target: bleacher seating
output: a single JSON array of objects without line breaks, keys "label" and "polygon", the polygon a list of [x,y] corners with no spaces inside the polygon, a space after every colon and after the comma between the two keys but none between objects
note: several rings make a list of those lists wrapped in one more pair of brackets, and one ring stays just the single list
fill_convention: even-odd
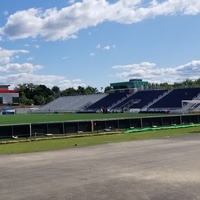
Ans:
[{"label": "bleacher seating", "polygon": [[106,108],[106,109],[113,105],[115,103],[122,100],[122,99],[126,97],[128,93],[126,92],[120,92],[122,93],[118,92],[120,93],[111,93],[106,96],[100,100],[88,107],[87,110],[98,110],[102,108]]},{"label": "bleacher seating", "polygon": [[137,102],[138,99],[138,103],[135,103],[131,106],[129,107],[132,108],[141,108],[143,107],[154,100],[167,91],[168,90],[142,90],[137,92],[132,95],[131,95],[126,99],[113,107],[113,109],[120,109],[124,107],[130,102],[135,100],[135,102]]},{"label": "bleacher seating", "polygon": [[106,96],[106,94],[93,94],[89,95],[82,95],[70,96],[60,97],[45,105],[40,107],[39,110],[35,111],[36,112],[76,112],[77,110],[84,109],[88,106],[92,104]]},{"label": "bleacher seating", "polygon": [[167,91],[165,90],[148,90],[146,91],[139,91],[133,96],[135,97],[133,98],[140,99],[139,103],[135,104],[134,104],[129,108],[141,108],[143,107],[154,100],[155,99],[159,97],[159,96],[164,94]]},{"label": "bleacher seating", "polygon": [[185,88],[183,89],[175,89],[171,91],[163,90],[140,90],[132,94],[127,91],[119,92],[113,92],[109,94],[103,94],[83,95],[69,96],[61,97],[41,107],[37,110],[31,112],[94,112],[103,108],[104,109],[112,111],[118,111],[124,108],[134,109],[138,109],[141,111],[149,111],[153,110],[176,109],[182,107],[182,100],[191,100],[195,98],[200,92],[200,88]]},{"label": "bleacher seating", "polygon": [[156,109],[159,108],[181,108],[182,106],[182,100],[191,100],[197,96],[200,92],[200,88],[186,88],[182,89],[175,89],[173,90],[161,99],[154,104],[149,107],[150,108]]}]

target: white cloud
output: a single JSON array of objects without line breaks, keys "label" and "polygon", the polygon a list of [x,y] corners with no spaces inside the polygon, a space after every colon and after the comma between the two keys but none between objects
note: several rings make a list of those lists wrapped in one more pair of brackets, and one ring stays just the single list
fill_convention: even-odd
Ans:
[{"label": "white cloud", "polygon": [[116,48],[116,45],[107,45],[102,48],[104,50],[110,50],[112,48]]},{"label": "white cloud", "polygon": [[15,74],[3,76],[0,76],[1,84],[7,84],[11,85],[11,88],[13,88],[19,84],[27,83],[31,83],[39,85],[40,84],[46,85],[47,87],[51,88],[56,85],[56,86],[60,87],[61,90],[63,90],[70,87],[77,88],[78,88],[78,86],[86,87],[86,84],[82,82],[83,81],[79,79],[73,80],[68,80],[63,76],[45,75],[40,75],[25,73],[18,73],[20,74]]},{"label": "white cloud", "polygon": [[41,47],[39,45],[35,45],[35,48],[39,49]]},{"label": "white cloud", "polygon": [[170,83],[179,82],[183,81],[187,79],[195,80],[199,78],[200,70],[200,61],[193,60],[192,62],[185,64],[179,66],[166,68],[162,67],[157,67],[155,63],[143,62],[138,64],[124,65],[119,65],[111,67],[115,70],[120,71],[115,74],[115,76],[121,80],[126,81],[129,79],[134,78],[141,78],[148,81],[153,82],[166,82]]},{"label": "white cloud", "polygon": [[33,60],[33,56],[32,58],[31,56],[26,59],[29,61]]},{"label": "white cloud", "polygon": [[8,56],[0,56],[0,63],[4,63],[3,64],[10,62],[10,59],[12,59]]},{"label": "white cloud", "polygon": [[79,86],[84,87],[88,86],[84,83],[83,83],[81,79],[76,79],[69,81],[71,80],[66,80],[67,79],[58,82],[61,83],[59,85],[60,89],[64,89],[69,88],[71,87],[77,89]]},{"label": "white cloud", "polygon": [[67,1],[71,4],[74,4],[76,0],[69,0]]},{"label": "white cloud", "polygon": [[93,52],[91,53],[90,54],[91,57],[95,56],[95,53]]},{"label": "white cloud", "polygon": [[108,45],[103,48],[105,50],[110,50],[110,46]]},{"label": "white cloud", "polygon": [[149,5],[152,6],[157,6],[158,3],[157,0],[152,0]]},{"label": "white cloud", "polygon": [[21,64],[17,63],[9,63],[4,66],[1,66],[0,68],[0,72],[8,73],[9,72],[17,72],[32,73],[35,71],[39,70],[43,68],[43,66],[39,65],[33,65],[30,63],[25,63]]},{"label": "white cloud", "polygon": [[29,51],[25,50],[10,50],[4,49],[0,47],[0,64],[5,64],[10,62],[15,54],[22,53],[29,53]]},{"label": "white cloud", "polygon": [[98,49],[102,46],[99,44],[95,47]]},{"label": "white cloud", "polygon": [[[86,85],[87,84],[83,83],[81,79],[68,80],[67,78],[63,76],[49,75],[43,75],[33,74],[36,72],[42,69],[44,67],[41,65],[34,65],[30,63],[12,63],[13,56],[17,57],[19,56],[14,54],[21,53],[29,53],[28,51],[24,50],[10,50],[4,49],[0,47],[0,76],[1,84],[9,84],[13,88],[19,84],[27,83],[42,84],[43,84],[50,88],[54,86],[55,85],[59,87],[61,88],[59,89],[65,89],[69,87],[71,87],[78,88],[76,87],[81,86],[85,87]],[[31,60],[33,59],[30,55],[27,60]]]},{"label": "white cloud", "polygon": [[65,40],[71,38],[77,38],[77,34],[79,30],[89,28],[87,27],[95,26],[106,21],[112,21],[124,24],[130,24],[140,22],[140,21],[162,15],[174,15],[178,14],[185,15],[195,15],[200,13],[200,1],[196,0],[167,0],[159,3],[155,0],[144,1],[140,0],[119,0],[112,4],[105,0],[83,0],[82,2],[68,1],[73,4],[58,10],[57,8],[53,8],[45,10],[35,8],[19,11],[9,16],[5,25],[0,28],[0,34],[7,36],[11,39],[21,39],[30,37],[34,38],[41,37],[47,40]]},{"label": "white cloud", "polygon": [[[39,9],[32,8],[27,10],[20,11],[8,17],[8,20],[5,26],[0,29],[0,33],[8,35],[10,39],[19,39],[31,37],[34,38],[38,37],[42,37],[48,40],[63,40],[71,38],[77,38],[76,34],[80,29],[84,29],[90,26],[94,26],[101,22],[102,22],[101,16],[104,11],[104,5],[102,4],[108,5],[103,1],[84,1],[84,3],[76,3],[68,7],[62,8],[60,11],[54,8],[43,11]],[[98,12],[95,11],[98,7]]]}]

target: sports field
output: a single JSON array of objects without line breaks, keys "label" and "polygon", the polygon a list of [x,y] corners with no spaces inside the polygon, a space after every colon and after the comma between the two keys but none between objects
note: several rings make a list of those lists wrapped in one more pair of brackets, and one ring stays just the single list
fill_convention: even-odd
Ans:
[{"label": "sports field", "polygon": [[158,116],[158,114],[140,114],[120,113],[115,113],[99,114],[95,113],[93,114],[91,113],[87,114],[83,113],[85,114],[24,114],[4,115],[0,115],[0,125],[11,124],[19,124],[30,123],[49,122],[60,122],[74,120],[90,120],[103,119],[107,119],[114,118],[112,119],[121,118],[130,118],[150,116]]},{"label": "sports field", "polygon": [[[61,149],[72,147],[76,144],[77,147],[92,145],[108,143],[127,141],[158,138],[165,137],[171,137],[181,135],[195,134],[200,132],[199,130],[199,126],[195,127],[181,128],[174,130],[174,129],[146,131],[130,133],[122,131],[112,133],[113,135],[108,134],[102,135],[101,134],[96,137],[92,135],[86,135],[86,137],[71,137],[59,139],[53,136],[52,138],[47,138],[48,140],[37,141],[33,138],[29,139],[25,142],[13,141],[15,143],[9,143],[5,145],[2,145],[4,142],[0,145],[0,154],[21,153],[39,151],[43,151]],[[0,115],[0,125],[11,124],[18,124],[44,122],[53,122],[75,120],[109,119],[113,118],[135,118],[149,116],[161,116],[160,114],[153,115],[151,114],[135,114],[115,113],[110,114],[27,114],[5,115]],[[162,115],[163,116],[167,115]]]}]

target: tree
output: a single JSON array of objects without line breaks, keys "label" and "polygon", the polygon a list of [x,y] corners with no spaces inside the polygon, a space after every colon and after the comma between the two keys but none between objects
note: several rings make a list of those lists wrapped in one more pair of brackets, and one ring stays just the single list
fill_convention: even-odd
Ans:
[{"label": "tree", "polygon": [[62,91],[61,92],[61,96],[74,95],[77,93],[75,89],[71,87]]},{"label": "tree", "polygon": [[25,94],[22,90],[20,93],[20,99],[19,103],[25,105],[27,104],[27,99]]},{"label": "tree", "polygon": [[112,88],[110,86],[107,86],[106,88],[105,86],[104,93],[109,93],[110,92]]},{"label": "tree", "polygon": [[35,87],[35,85],[31,83],[27,84],[25,83],[23,84],[19,84],[18,87],[20,100],[20,104],[26,105],[30,105],[34,103],[33,98],[34,94],[33,94]]},{"label": "tree", "polygon": [[46,102],[44,103],[48,103],[54,100],[55,98],[55,96],[54,95],[50,95],[46,98]]},{"label": "tree", "polygon": [[34,100],[35,105],[41,105],[45,104],[45,97],[41,95],[35,95],[33,100]]},{"label": "tree", "polygon": [[198,87],[200,86],[200,78],[196,80],[195,79],[194,84],[197,88]]},{"label": "tree", "polygon": [[55,86],[53,86],[51,90],[52,90],[53,94],[53,95],[55,98],[59,97],[61,92],[59,87]]},{"label": "tree", "polygon": [[98,92],[97,88],[94,88],[90,86],[87,86],[85,89],[85,94],[94,94],[98,93]]},{"label": "tree", "polygon": [[85,90],[84,87],[80,86],[78,86],[77,93],[78,94],[85,94]]},{"label": "tree", "polygon": [[34,103],[33,99],[27,99],[26,105],[33,105]]},{"label": "tree", "polygon": [[163,89],[172,89],[172,85],[168,84],[167,82],[163,83],[160,83],[160,87]]}]

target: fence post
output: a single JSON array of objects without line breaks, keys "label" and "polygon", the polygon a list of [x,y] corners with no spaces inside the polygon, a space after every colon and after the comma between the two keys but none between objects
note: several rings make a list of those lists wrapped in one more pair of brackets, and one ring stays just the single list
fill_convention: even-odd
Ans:
[{"label": "fence post", "polygon": [[63,135],[67,135],[65,133],[65,129],[64,122],[62,123]]},{"label": "fence post", "polygon": [[14,136],[13,131],[14,133],[13,128],[13,124],[12,127],[12,138]]},{"label": "fence post", "polygon": [[30,135],[30,139],[32,136],[32,131],[31,122],[29,125]]},{"label": "fence post", "polygon": [[92,119],[91,122],[91,132],[94,132],[94,123]]}]

